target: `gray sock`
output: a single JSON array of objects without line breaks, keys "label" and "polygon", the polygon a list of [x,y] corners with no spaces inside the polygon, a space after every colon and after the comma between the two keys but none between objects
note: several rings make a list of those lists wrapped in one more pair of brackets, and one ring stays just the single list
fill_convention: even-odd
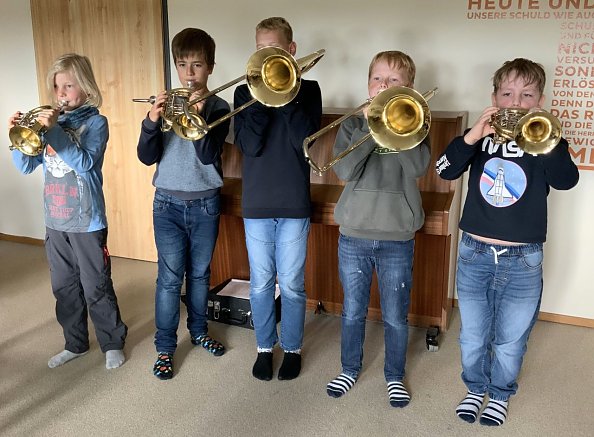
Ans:
[{"label": "gray sock", "polygon": [[120,367],[125,361],[125,358],[123,350],[110,350],[106,352],[106,368],[111,369]]},{"label": "gray sock", "polygon": [[48,368],[54,368],[60,366],[74,359],[84,355],[88,352],[87,351],[82,353],[74,353],[67,350],[64,350],[53,357],[52,356],[48,362]]}]

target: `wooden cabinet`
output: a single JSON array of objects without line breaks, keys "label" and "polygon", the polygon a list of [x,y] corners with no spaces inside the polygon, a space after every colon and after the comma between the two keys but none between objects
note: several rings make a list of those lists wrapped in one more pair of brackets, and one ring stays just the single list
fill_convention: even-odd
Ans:
[{"label": "wooden cabinet", "polygon": [[[410,325],[423,326],[439,326],[442,331],[447,329],[453,303],[454,283],[460,209],[461,181],[446,181],[439,178],[434,169],[436,159],[455,136],[462,134],[467,122],[467,112],[439,112],[432,112],[432,123],[430,131],[432,150],[432,160],[427,173],[418,183],[421,191],[426,218],[424,226],[416,233],[413,272],[413,284],[409,317]],[[334,208],[342,190],[342,183],[331,170],[321,175],[311,174],[311,192],[313,207],[306,265],[306,288],[308,299],[308,309],[323,308],[328,312],[340,314],[343,300],[342,289],[338,275],[338,226],[334,221]],[[225,182],[222,192],[222,212],[219,236],[212,263],[211,284],[215,285],[229,278],[249,279],[249,269],[241,211],[241,156],[235,146],[227,144],[223,155]],[[337,127],[316,141],[310,150],[315,162],[322,164],[330,160]],[[381,319],[379,296],[374,276],[368,318]],[[331,110],[325,112],[321,125],[327,125],[339,117],[345,111]]]}]

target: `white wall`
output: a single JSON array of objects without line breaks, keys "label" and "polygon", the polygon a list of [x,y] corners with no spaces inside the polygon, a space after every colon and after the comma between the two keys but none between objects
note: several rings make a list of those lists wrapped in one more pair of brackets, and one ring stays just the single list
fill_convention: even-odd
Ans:
[{"label": "white wall", "polygon": [[[437,86],[441,92],[429,102],[432,110],[469,110],[471,124],[486,105],[490,105],[491,75],[504,61],[516,57],[527,57],[544,64],[549,80],[545,93],[551,103],[559,43],[565,38],[561,26],[571,20],[555,19],[550,5],[559,1],[532,0],[531,5],[538,4],[539,10],[488,10],[489,4],[479,0],[422,0],[312,1],[263,0],[240,2],[233,0],[206,1],[186,0],[168,0],[170,36],[187,27],[200,27],[211,33],[217,44],[216,68],[210,81],[211,89],[244,74],[246,61],[255,49],[254,28],[261,19],[277,15],[286,17],[294,28],[299,57],[321,48],[326,49],[326,55],[306,76],[320,82],[325,107],[351,107],[362,103],[366,96],[366,76],[370,58],[380,50],[398,49],[409,53],[418,65],[416,88],[423,92]],[[568,192],[552,192],[549,198],[549,233],[546,245],[545,287],[541,311],[594,319],[594,289],[587,250],[594,245],[594,233],[588,223],[594,209],[587,193],[594,188],[594,170],[585,169],[580,172],[581,180],[577,187]],[[0,115],[5,121],[16,109],[29,109],[38,104],[29,7],[28,2],[1,0],[0,35],[5,67],[0,73],[6,88],[0,103]],[[0,233],[41,238],[43,234],[43,219],[41,201],[41,174],[25,177],[14,171],[7,147],[0,150]],[[468,19],[468,12],[507,13],[506,19]],[[512,13],[533,14],[525,19],[510,18]],[[220,94],[228,101],[232,100],[233,88]],[[480,4],[481,9],[468,10],[470,3]],[[177,78],[173,72],[172,85],[178,87]],[[585,11],[586,2],[581,2],[581,12]],[[526,5],[530,2],[509,2]]]},{"label": "white wall", "polygon": [[26,177],[16,170],[12,163],[11,154],[8,148],[10,142],[8,137],[7,120],[16,110],[27,111],[39,105],[39,101],[30,10],[29,2],[22,1],[0,0],[0,51],[2,58],[2,68],[0,68],[0,82],[2,86],[2,96],[0,100],[0,126],[3,126],[0,147],[0,233],[37,238],[43,238],[45,230],[43,216],[43,200],[41,188],[43,179],[42,172],[38,171]]}]

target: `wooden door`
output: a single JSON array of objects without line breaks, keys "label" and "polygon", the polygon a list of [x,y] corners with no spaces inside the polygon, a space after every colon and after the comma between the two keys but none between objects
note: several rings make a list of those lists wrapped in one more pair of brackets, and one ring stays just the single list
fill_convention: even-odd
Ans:
[{"label": "wooden door", "polygon": [[109,227],[109,247],[112,255],[143,260],[156,261],[152,224],[152,208],[153,188],[151,183],[154,167],[146,167],[137,160],[136,151],[141,122],[149,109],[148,104],[132,103],[132,98],[150,96],[165,88],[163,50],[162,1],[155,0],[30,0],[38,82],[41,104],[50,101],[45,81],[47,70],[58,56],[65,53],[74,52],[89,57],[103,98],[101,113],[109,119],[110,136],[103,169],[105,194]]}]

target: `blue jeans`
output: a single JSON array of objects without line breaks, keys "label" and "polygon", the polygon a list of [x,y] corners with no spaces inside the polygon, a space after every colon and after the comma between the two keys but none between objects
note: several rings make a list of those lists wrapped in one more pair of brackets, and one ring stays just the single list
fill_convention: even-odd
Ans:
[{"label": "blue jeans", "polygon": [[493,245],[479,241],[464,233],[460,242],[457,272],[457,289],[461,320],[460,344],[463,373],[462,379],[470,391],[477,393],[488,393],[490,398],[496,400],[506,400],[517,391],[517,379],[527,347],[528,338],[538,314],[542,293],[542,270],[543,252],[541,243],[512,246]]},{"label": "blue jeans", "polygon": [[180,200],[157,189],[154,197],[153,214],[155,239],[158,255],[158,276],[156,286],[155,309],[155,320],[156,324],[155,345],[158,352],[174,353],[177,345],[177,331],[180,315],[180,296],[185,274],[186,286],[187,326],[192,337],[207,334],[207,303],[210,275],[210,263],[218,234],[219,216],[219,195],[188,201]]},{"label": "blue jeans", "polygon": [[281,327],[280,344],[284,351],[296,351],[302,348],[306,301],[305,284],[305,263],[310,222],[309,218],[299,219],[283,218],[261,219],[246,219],[244,223],[250,270],[250,300],[257,345],[260,349],[271,349],[278,341],[274,295],[277,276],[281,294]]},{"label": "blue jeans", "polygon": [[400,241],[369,240],[346,236],[341,234],[339,238],[339,272],[344,294],[341,333],[341,356],[342,372],[356,379],[362,367],[365,328],[373,270],[375,268],[378,280],[381,308],[384,327],[385,357],[384,374],[387,382],[400,381],[404,379],[408,338],[408,328],[407,319],[412,281],[412,269],[414,249],[414,240]]}]

